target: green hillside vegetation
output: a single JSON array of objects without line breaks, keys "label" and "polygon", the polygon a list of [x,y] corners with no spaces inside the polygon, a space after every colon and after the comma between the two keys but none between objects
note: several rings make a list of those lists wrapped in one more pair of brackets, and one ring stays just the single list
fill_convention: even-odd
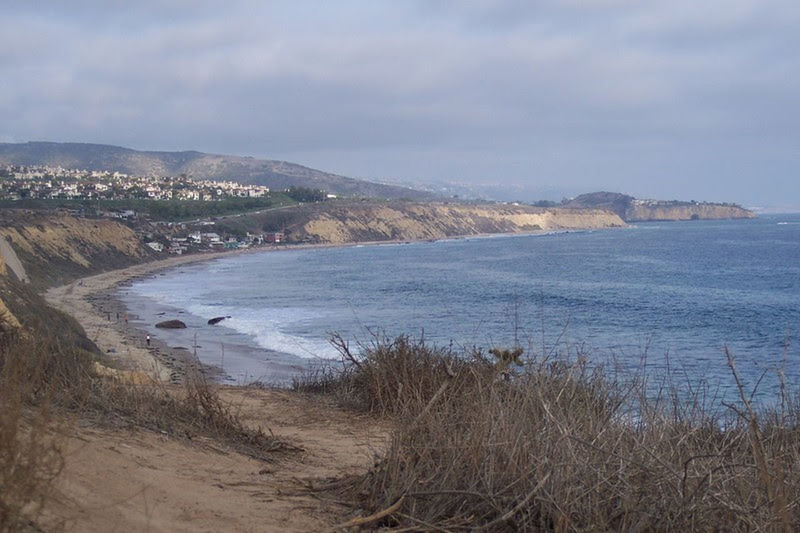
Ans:
[{"label": "green hillside vegetation", "polygon": [[293,205],[297,205],[298,201],[292,198],[287,193],[274,192],[267,198],[229,198],[213,201],[185,200],[158,200],[136,199],[104,200],[35,199],[11,200],[0,200],[0,208],[33,209],[51,210],[64,209],[91,214],[101,210],[112,211],[132,210],[153,220],[170,221],[178,221],[199,218],[207,218]]}]

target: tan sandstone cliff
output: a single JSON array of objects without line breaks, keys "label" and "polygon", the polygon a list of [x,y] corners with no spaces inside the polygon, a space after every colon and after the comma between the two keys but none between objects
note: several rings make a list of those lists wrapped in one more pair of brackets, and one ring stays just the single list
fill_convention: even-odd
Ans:
[{"label": "tan sandstone cliff", "polygon": [[634,205],[630,207],[626,213],[626,220],[633,221],[689,220],[698,219],[707,220],[722,219],[755,218],[755,213],[737,206],[731,205],[696,203],[683,205],[665,206]]},{"label": "tan sandstone cliff", "polygon": [[365,204],[331,208],[310,215],[308,220],[301,225],[295,236],[314,241],[334,244],[352,242],[433,239],[484,234],[529,232],[539,230],[567,230],[608,228],[625,226],[623,220],[617,215],[608,211],[593,209],[539,208],[527,206],[439,204],[395,204],[383,205]]},{"label": "tan sandstone cliff", "polygon": [[596,192],[581,195],[568,202],[567,207],[605,209],[618,214],[625,222],[725,219],[755,218],[755,213],[736,204],[707,202],[685,201],[641,200],[628,195],[610,192]]},{"label": "tan sandstone cliff", "polygon": [[4,258],[6,275],[11,271],[17,280],[27,282],[29,278],[35,284],[50,284],[87,274],[140,262],[151,254],[131,229],[115,221],[79,218],[60,213],[44,212],[40,213],[21,210],[6,210],[0,217],[0,239],[3,245],[1,251]]}]

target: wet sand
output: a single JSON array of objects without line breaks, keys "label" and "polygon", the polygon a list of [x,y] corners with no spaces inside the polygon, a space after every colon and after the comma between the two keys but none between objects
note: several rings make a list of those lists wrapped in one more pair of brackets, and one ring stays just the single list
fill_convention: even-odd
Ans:
[{"label": "wet sand", "polygon": [[[45,294],[48,303],[74,317],[83,327],[87,335],[98,347],[105,354],[121,368],[143,373],[161,382],[179,382],[185,375],[188,366],[198,366],[189,351],[169,347],[158,339],[152,338],[149,347],[146,342],[146,332],[134,326],[134,321],[123,304],[113,294],[120,283],[155,274],[160,270],[172,268],[180,265],[210,260],[240,252],[220,252],[216,253],[204,253],[181,256],[145,263],[80,279],[66,285],[50,288]],[[268,251],[266,247],[257,251]]]},{"label": "wet sand", "polygon": [[[247,385],[256,382],[263,385],[278,386],[289,386],[296,376],[319,362],[330,362],[326,359],[302,358],[294,355],[261,347],[249,336],[227,326],[225,319],[214,325],[208,324],[208,317],[198,316],[186,310],[139,295],[129,288],[131,279],[110,290],[109,295],[114,303],[128,308],[129,324],[171,347],[171,351],[206,365],[205,373],[212,373],[215,380],[223,384],[236,385]],[[180,329],[158,329],[154,324],[165,320],[181,320],[187,327]],[[183,271],[179,266],[172,271],[178,273]]]}]

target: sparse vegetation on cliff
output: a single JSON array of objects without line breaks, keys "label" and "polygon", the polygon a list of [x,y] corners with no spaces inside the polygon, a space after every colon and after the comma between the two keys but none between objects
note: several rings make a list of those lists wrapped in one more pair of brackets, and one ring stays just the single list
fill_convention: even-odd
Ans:
[{"label": "sparse vegetation on cliff", "polygon": [[616,213],[627,222],[718,219],[755,218],[755,213],[735,204],[691,201],[640,200],[625,194],[607,192],[596,192],[581,195],[564,203],[567,207],[606,209]]},{"label": "sparse vegetation on cliff", "polygon": [[63,466],[63,457],[54,431],[56,426],[51,413],[51,399],[48,391],[42,390],[42,386],[39,352],[32,339],[20,336],[19,328],[10,324],[4,313],[0,318],[0,531],[15,531],[30,528],[43,510],[51,495],[54,480],[58,477]]},{"label": "sparse vegetation on cliff", "polygon": [[132,229],[115,221],[80,218],[54,212],[30,212],[22,210],[1,210],[0,215],[0,239],[7,241],[24,266],[32,285],[37,289],[95,272],[123,267],[149,259],[154,256]]}]

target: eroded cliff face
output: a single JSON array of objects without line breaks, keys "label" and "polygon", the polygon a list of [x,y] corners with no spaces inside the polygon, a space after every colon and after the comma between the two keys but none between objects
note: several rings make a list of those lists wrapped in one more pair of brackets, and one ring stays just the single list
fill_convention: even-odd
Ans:
[{"label": "eroded cliff face", "polygon": [[626,221],[659,221],[705,219],[726,219],[755,218],[755,213],[737,206],[709,204],[687,204],[689,205],[662,206],[632,205],[626,212]]},{"label": "eroded cliff face", "polygon": [[[80,276],[113,268],[126,266],[146,259],[151,254],[131,229],[114,221],[77,218],[57,213],[40,213],[8,210],[0,219],[0,238],[10,247],[13,254],[24,267],[24,275],[20,275],[18,269],[9,269],[6,263],[3,269],[5,276],[13,275],[21,282],[29,278],[34,285],[43,286]],[[5,263],[14,258],[6,257]]]},{"label": "eroded cliff face", "polygon": [[5,293],[5,289],[3,281],[8,275],[8,269],[1,255],[0,258],[0,331],[5,327],[17,328],[20,327],[20,323],[16,317],[9,309],[4,301]]},{"label": "eroded cliff face", "polygon": [[149,258],[152,254],[139,240],[131,229],[114,221],[76,218],[60,213],[5,209],[0,212],[0,311],[6,327],[18,328],[22,325],[53,335],[67,344],[90,350],[95,349],[78,324],[71,318],[48,306],[38,291],[49,285],[66,282],[81,276],[138,263]]},{"label": "eroded cliff face", "polygon": [[319,242],[335,244],[353,242],[432,239],[483,234],[529,232],[539,230],[559,230],[621,227],[626,225],[618,215],[604,210],[552,208],[544,209],[525,206],[465,205],[449,204],[398,204],[394,205],[351,205],[331,208],[310,215],[308,220],[299,228],[295,237]]},{"label": "eroded cliff face", "polygon": [[756,214],[735,204],[706,202],[680,201],[639,200],[631,196],[619,193],[607,192],[596,192],[581,195],[571,200],[567,207],[604,209],[617,213],[625,222],[720,219],[755,218]]}]

